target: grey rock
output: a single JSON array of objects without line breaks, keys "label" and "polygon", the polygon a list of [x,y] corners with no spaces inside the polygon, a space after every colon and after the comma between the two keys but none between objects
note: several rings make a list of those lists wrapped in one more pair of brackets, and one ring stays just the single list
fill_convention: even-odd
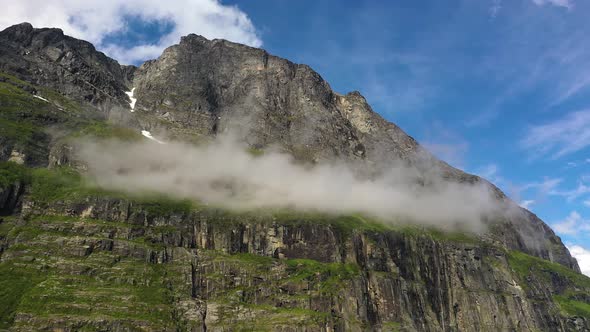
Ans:
[{"label": "grey rock", "polygon": [[27,22],[7,28],[0,33],[0,70],[16,74],[19,78],[35,84],[50,87],[73,99],[88,102],[106,109],[116,105],[124,105],[128,100],[123,91],[127,91],[126,85],[135,68],[131,66],[122,67],[116,61],[97,51],[94,46],[90,43],[64,35],[62,30],[53,28],[35,29]]}]

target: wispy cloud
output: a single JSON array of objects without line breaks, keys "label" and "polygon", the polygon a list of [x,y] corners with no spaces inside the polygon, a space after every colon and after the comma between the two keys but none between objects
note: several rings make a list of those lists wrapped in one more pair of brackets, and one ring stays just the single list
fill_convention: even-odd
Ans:
[{"label": "wispy cloud", "polygon": [[520,190],[524,190],[535,189],[540,191],[541,192],[546,194],[552,192],[563,180],[560,178],[552,178],[548,177],[546,178],[545,178],[541,181],[537,182],[533,182],[527,183],[520,187]]},{"label": "wispy cloud", "polygon": [[532,157],[537,158],[545,156],[556,159],[564,156],[584,149],[590,145],[590,109],[570,113],[558,120],[553,122],[531,127],[520,141],[520,146],[524,149],[530,152]]},{"label": "wispy cloud", "polygon": [[562,183],[563,179],[559,178],[546,177],[539,181],[517,184],[501,175],[500,168],[497,164],[492,163],[476,169],[473,173],[488,180],[501,188],[507,192],[511,198],[518,202],[523,207],[529,209],[534,205],[542,202],[549,196],[556,192],[559,185]]},{"label": "wispy cloud", "polygon": [[552,224],[552,228],[557,232],[564,235],[581,235],[582,233],[586,233],[590,231],[590,220],[585,219],[576,211],[572,211],[565,219],[556,222]]},{"label": "wispy cloud", "polygon": [[550,191],[550,194],[556,196],[562,196],[566,198],[570,202],[586,194],[590,193],[590,186],[585,185],[584,183],[580,182],[576,188],[575,189],[562,191],[558,190],[554,190]]},{"label": "wispy cloud", "polygon": [[[509,184],[509,192],[514,199],[522,201],[519,204],[523,207],[529,209],[531,208],[533,204],[539,204],[546,200],[550,193],[555,190],[562,181],[560,178],[544,178],[542,181],[525,183],[519,185]],[[534,199],[527,198],[525,199],[521,196],[534,197]]]},{"label": "wispy cloud", "polygon": [[[466,126],[482,126],[490,123],[512,108],[511,104],[526,96],[528,106],[536,107],[542,111],[559,106],[582,95],[586,96],[590,89],[590,46],[583,42],[588,27],[586,21],[580,19],[580,15],[562,11],[546,11],[542,13],[535,7],[516,16],[507,14],[503,17],[507,33],[501,39],[496,41],[496,47],[489,50],[490,56],[481,60],[477,65],[484,78],[495,84],[491,91],[495,92],[488,100],[483,100],[478,112],[466,120]],[[548,1],[542,1],[548,5],[559,5]],[[568,8],[573,8],[570,0]],[[544,31],[542,38],[538,33]],[[530,100],[531,95],[536,96]],[[515,4],[511,2],[511,7]]]},{"label": "wispy cloud", "polygon": [[535,4],[540,6],[547,5],[552,5],[560,7],[564,7],[569,9],[573,7],[573,2],[569,0],[532,0]]}]

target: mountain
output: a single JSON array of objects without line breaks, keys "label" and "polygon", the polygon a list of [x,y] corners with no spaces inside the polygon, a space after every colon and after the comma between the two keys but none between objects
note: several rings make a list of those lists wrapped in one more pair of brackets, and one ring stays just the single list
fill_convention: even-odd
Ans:
[{"label": "mountain", "polygon": [[[272,55],[263,50],[221,40],[210,40],[191,34],[140,67],[122,66],[87,43],[64,35],[60,29],[36,29],[25,22],[0,32],[0,161],[0,190],[0,328],[17,331],[60,330],[141,331],[269,330],[294,331],[364,330],[443,331],[520,330],[582,331],[590,329],[590,279],[580,274],[578,265],[552,230],[534,214],[518,207],[497,188],[477,176],[464,173],[435,158],[406,133],[374,112],[360,93],[337,94],[313,69]],[[518,212],[488,220],[488,232],[480,235],[413,226],[388,225],[362,215],[342,216],[291,211],[237,212],[196,202],[158,196],[139,196],[93,187],[82,176],[88,166],[78,160],[75,142],[83,137],[141,140],[141,130],[169,139],[204,144],[230,130],[257,152],[277,147],[309,167],[341,159],[352,165],[360,177],[375,178],[395,161],[415,169],[421,186],[428,188],[437,176],[454,183],[490,184],[498,202]]]}]

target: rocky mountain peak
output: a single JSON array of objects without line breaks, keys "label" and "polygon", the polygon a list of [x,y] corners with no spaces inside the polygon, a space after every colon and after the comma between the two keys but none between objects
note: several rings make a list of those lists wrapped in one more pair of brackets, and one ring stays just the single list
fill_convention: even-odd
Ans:
[{"label": "rocky mountain peak", "polygon": [[0,64],[0,69],[9,72],[17,72],[20,77],[36,84],[51,87],[75,99],[86,101],[105,110],[113,106],[126,104],[127,99],[124,93],[127,89],[129,73],[134,67],[120,66],[116,61],[97,51],[91,43],[66,36],[61,29],[53,28],[35,29],[28,23],[24,23],[7,28],[0,33],[0,53],[2,57]]},{"label": "rocky mountain peak", "polygon": [[200,35],[192,33],[181,37],[180,44],[192,44],[190,43],[197,44],[202,44],[210,42],[211,41],[201,35]]},{"label": "rocky mountain peak", "polygon": [[4,30],[1,36],[5,39],[8,39],[12,41],[21,43],[25,44],[30,42],[31,35],[34,30],[33,26],[29,22],[25,22],[20,24],[14,25]]}]

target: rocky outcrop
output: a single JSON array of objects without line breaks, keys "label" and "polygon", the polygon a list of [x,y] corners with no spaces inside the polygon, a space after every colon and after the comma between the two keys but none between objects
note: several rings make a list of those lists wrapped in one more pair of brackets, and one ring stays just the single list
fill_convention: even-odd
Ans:
[{"label": "rocky outcrop", "polygon": [[18,77],[32,83],[52,88],[73,99],[88,102],[106,109],[119,105],[126,105],[127,98],[124,92],[128,90],[126,87],[134,70],[131,66],[122,67],[116,61],[97,51],[94,46],[90,43],[64,35],[62,30],[53,28],[35,29],[28,23],[23,23],[8,28],[0,33],[0,70],[17,74]]},{"label": "rocky outcrop", "polygon": [[160,58],[145,63],[135,72],[134,85],[138,100],[136,108],[182,128],[188,128],[200,135],[213,135],[228,130],[238,130],[251,146],[262,148],[277,144],[304,161],[319,162],[337,158],[350,161],[359,160],[375,163],[386,157],[387,161],[412,158],[418,149],[418,144],[396,126],[385,121],[370,109],[364,98],[357,93],[342,96],[333,92],[327,82],[308,66],[296,64],[284,59],[270,55],[266,51],[221,40],[210,41],[198,35],[188,35],[178,44],[166,49]]},{"label": "rocky outcrop", "polygon": [[20,182],[16,182],[11,184],[10,184],[4,188],[0,187],[0,215],[11,215],[13,212],[18,207],[24,193],[24,184]]}]

